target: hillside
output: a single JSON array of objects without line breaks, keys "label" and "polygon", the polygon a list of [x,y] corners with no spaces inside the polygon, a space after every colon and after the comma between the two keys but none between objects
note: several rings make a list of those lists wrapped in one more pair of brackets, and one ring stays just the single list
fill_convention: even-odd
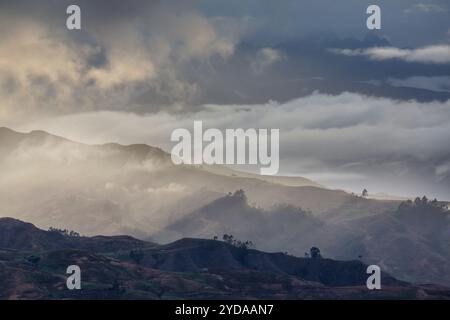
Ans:
[{"label": "hillside", "polygon": [[[244,192],[237,192],[219,199],[189,214],[167,227],[157,238],[172,240],[182,237],[191,237],[210,238],[232,233],[236,238],[253,241],[259,249],[271,251],[283,250],[301,257],[311,246],[318,246],[327,257],[348,260],[360,258],[366,263],[380,265],[387,271],[398,278],[412,282],[425,283],[450,284],[450,275],[446,267],[450,264],[450,250],[448,243],[450,232],[450,213],[432,204],[422,205],[400,205],[396,211],[368,215],[355,212],[352,216],[349,209],[341,211],[330,212],[328,217],[314,215],[301,209],[290,206],[278,206],[268,210],[252,207]],[[353,207],[362,206],[367,200],[355,197]]]},{"label": "hillside", "polygon": [[[337,261],[330,259],[299,258],[282,253],[267,253],[256,250],[239,248],[218,240],[214,241],[209,240],[185,238],[169,244],[145,250],[141,265],[162,270],[181,272],[197,272],[205,270],[230,269],[239,270],[251,270],[295,276],[307,281],[316,282],[328,287],[353,286],[364,286],[367,279],[366,266],[359,261]],[[400,286],[405,284],[393,278],[387,274],[383,274],[383,283],[388,286]]]},{"label": "hillside", "polygon": [[[103,237],[81,238],[64,235],[55,238],[54,232],[40,230],[28,223],[12,219],[0,219],[0,299],[7,299],[222,299],[381,299],[407,299],[450,298],[450,290],[444,287],[432,286],[415,286],[397,280],[386,274],[382,275],[383,290],[369,291],[365,286],[366,277],[364,264],[359,261],[340,261],[318,258],[298,258],[279,253],[267,253],[255,250],[241,248],[216,240],[184,239],[165,245],[150,244],[128,237],[113,238]],[[65,286],[65,268],[73,263],[79,265],[82,271],[82,290],[69,291]],[[104,253],[94,252],[86,246],[81,250],[71,247],[81,243],[89,243],[95,248],[109,251]],[[143,259],[135,260],[129,253],[139,249]],[[8,233],[13,229],[20,242],[12,242]],[[116,242],[115,246],[104,246],[105,239]],[[48,239],[54,237],[56,241],[49,247]]]},{"label": "hillside", "polygon": [[[449,239],[450,227],[447,219],[419,207],[412,211],[411,215],[397,212],[401,202],[369,199],[356,196],[340,190],[327,189],[310,180],[299,177],[267,177],[244,173],[220,166],[174,166],[168,154],[160,149],[143,144],[126,146],[113,143],[101,145],[86,145],[40,131],[21,133],[5,128],[0,128],[0,165],[2,172],[0,183],[0,217],[8,216],[30,222],[43,229],[53,228],[76,230],[82,235],[89,236],[100,234],[110,236],[124,234],[161,243],[171,242],[184,237],[207,238],[231,234],[240,239],[253,241],[260,250],[273,252],[280,251],[302,257],[311,246],[319,246],[326,257],[342,260],[362,259],[367,264],[377,264],[397,278],[416,283],[433,283],[450,285],[450,276],[446,268],[450,261]],[[51,249],[57,239],[48,239],[46,248]],[[83,241],[76,245],[70,244],[70,248],[83,249]],[[238,196],[237,190],[243,190],[245,197]],[[85,246],[91,249],[101,241]]]},{"label": "hillside", "polygon": [[320,213],[343,204],[350,196],[344,192],[320,188],[315,182],[299,177],[267,177],[238,172],[222,167],[174,166],[170,159],[170,155],[160,149],[145,145],[133,145],[125,146],[113,143],[101,145],[87,145],[75,142],[40,131],[21,133],[5,128],[0,128],[0,165],[3,169],[0,187],[4,192],[0,193],[0,216],[10,216],[32,222],[43,228],[53,227],[75,229],[85,235],[104,234],[130,234],[142,237],[151,236],[172,222],[224,195],[239,189],[245,189],[250,200],[257,205],[267,208],[279,203],[293,204]]},{"label": "hillside", "polygon": [[44,251],[57,250],[62,248],[67,249],[71,249],[88,250],[94,252],[108,252],[121,250],[125,250],[135,247],[151,247],[156,245],[153,243],[139,240],[129,236],[96,236],[92,237],[76,236],[69,236],[59,231],[45,231],[35,227],[32,223],[27,223],[11,218],[0,218],[0,248],[3,248],[20,251]]}]

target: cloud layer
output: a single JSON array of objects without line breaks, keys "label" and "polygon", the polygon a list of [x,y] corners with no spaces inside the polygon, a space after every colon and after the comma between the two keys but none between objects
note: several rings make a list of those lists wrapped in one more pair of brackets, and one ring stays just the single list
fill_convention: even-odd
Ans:
[{"label": "cloud layer", "polygon": [[364,56],[372,60],[387,60],[396,59],[408,62],[442,64],[450,64],[450,45],[436,45],[434,46],[430,46],[413,49],[404,49],[393,47],[378,47],[362,49],[330,49],[331,52],[338,54],[349,56]]},{"label": "cloud layer", "polygon": [[388,83],[393,86],[402,87],[407,87],[423,89],[439,92],[450,92],[450,76],[439,76],[433,77],[416,76],[403,79],[397,79],[393,78],[388,80]]},{"label": "cloud layer", "polygon": [[447,145],[450,140],[450,101],[425,103],[399,101],[383,98],[373,98],[356,94],[345,93],[335,96],[316,93],[310,96],[281,104],[273,102],[261,105],[207,105],[200,111],[187,115],[176,115],[165,112],[144,116],[134,114],[114,112],[102,112],[86,113],[49,119],[21,127],[24,131],[39,128],[77,140],[90,143],[117,141],[124,143],[140,142],[160,146],[167,150],[171,150],[170,134],[174,128],[186,128],[192,130],[194,120],[203,120],[205,128],[210,127],[222,129],[231,128],[280,128],[281,174],[295,174],[317,177],[330,185],[357,190],[365,185],[374,190],[410,195],[430,192],[441,197],[450,190],[450,150]]}]

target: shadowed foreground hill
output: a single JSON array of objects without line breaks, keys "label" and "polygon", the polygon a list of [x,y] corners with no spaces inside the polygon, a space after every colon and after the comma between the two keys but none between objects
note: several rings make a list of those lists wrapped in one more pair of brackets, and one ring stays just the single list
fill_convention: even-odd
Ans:
[{"label": "shadowed foreground hill", "polygon": [[0,248],[4,248],[22,251],[45,251],[63,249],[73,249],[88,250],[94,252],[108,252],[121,250],[125,250],[135,247],[149,247],[156,245],[152,243],[139,240],[129,236],[98,236],[92,237],[68,236],[58,231],[45,231],[40,229],[29,223],[23,222],[19,220],[11,218],[0,218]]},{"label": "shadowed foreground hill", "polygon": [[[142,265],[163,270],[181,272],[198,272],[221,269],[250,270],[296,276],[308,281],[319,283],[325,286],[352,286],[365,285],[367,278],[366,270],[367,266],[359,261],[338,261],[321,258],[300,258],[281,253],[267,253],[256,250],[240,248],[221,241],[185,238],[169,244],[146,250]],[[387,274],[383,274],[383,284],[403,286],[405,283],[397,280]]]},{"label": "shadowed foreground hill", "polygon": [[[366,266],[359,261],[337,261],[319,258],[298,258],[279,253],[269,253],[238,247],[216,240],[184,239],[165,245],[157,245],[125,236],[115,237],[86,237],[72,236],[54,231],[43,231],[30,224],[9,218],[0,219],[0,299],[215,299],[383,299],[405,299],[450,298],[450,289],[436,286],[415,286],[397,280],[387,274],[382,274],[382,290],[371,291],[366,288]],[[66,267],[74,264],[81,267],[82,289],[71,291],[66,288]]]}]

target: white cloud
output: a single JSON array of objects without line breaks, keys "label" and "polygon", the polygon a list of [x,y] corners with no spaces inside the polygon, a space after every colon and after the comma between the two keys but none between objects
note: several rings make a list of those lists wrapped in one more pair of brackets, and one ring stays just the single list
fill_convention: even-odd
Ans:
[{"label": "white cloud", "polygon": [[351,56],[364,56],[372,60],[385,60],[396,59],[408,62],[412,62],[436,64],[450,64],[450,45],[433,45],[435,46],[430,46],[412,49],[404,49],[393,47],[376,47],[364,49],[330,49],[331,52],[342,55]]},{"label": "white cloud", "polygon": [[278,61],[282,59],[282,54],[277,50],[270,48],[263,48],[258,51],[256,55],[251,62],[250,65],[253,71],[258,74],[261,73],[267,68]]}]

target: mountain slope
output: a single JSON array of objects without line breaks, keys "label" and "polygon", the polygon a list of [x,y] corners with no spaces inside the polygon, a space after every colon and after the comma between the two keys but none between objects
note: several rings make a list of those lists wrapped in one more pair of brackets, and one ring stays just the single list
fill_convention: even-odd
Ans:
[{"label": "mountain slope", "polygon": [[153,243],[139,240],[129,236],[105,236],[85,237],[65,235],[58,231],[45,231],[35,227],[32,223],[27,223],[11,218],[0,218],[0,248],[4,248],[22,251],[42,251],[57,250],[62,248],[67,249],[73,249],[88,250],[94,252],[107,252],[133,248],[151,247],[156,245]]},{"label": "mountain slope", "polygon": [[[173,166],[169,155],[160,149],[145,145],[124,146],[117,144],[87,145],[71,141],[39,131],[20,133],[0,127],[0,165],[2,169],[0,183],[0,216],[9,216],[31,222],[44,229],[51,227],[76,230],[85,235],[103,234],[108,235],[127,234],[144,239],[154,239],[159,242],[168,242],[184,237],[212,238],[227,233],[240,239],[254,241],[258,248],[267,251],[284,251],[301,256],[313,246],[318,246],[326,257],[349,260],[362,256],[362,261],[381,265],[388,272],[401,279],[415,282],[450,283],[449,273],[445,270],[450,258],[448,243],[450,233],[448,223],[439,222],[428,224],[429,216],[420,208],[413,214],[415,221],[395,214],[401,201],[382,201],[362,198],[337,190],[329,190],[300,178],[274,177],[270,178],[241,173],[222,167],[192,166]],[[226,194],[244,189],[246,200]]]},{"label": "mountain slope", "polygon": [[316,215],[346,203],[351,196],[343,191],[329,190],[318,187],[316,183],[300,177],[267,177],[237,172],[224,167],[212,166],[174,166],[170,159],[170,155],[159,149],[145,145],[135,145],[125,146],[113,143],[101,145],[87,145],[75,142],[40,131],[21,133],[5,128],[0,128],[0,165],[2,172],[0,183],[0,216],[10,216],[32,222],[43,228],[51,227],[76,229],[83,234],[130,234],[142,237],[151,236],[188,213],[195,210],[228,193],[244,188],[251,202],[265,208],[278,204],[290,204],[311,210]]},{"label": "mountain slope", "polygon": [[[359,261],[338,261],[320,258],[299,258],[281,253],[267,253],[255,250],[239,248],[223,242],[200,239],[192,239],[186,238],[166,245],[145,250],[141,265],[168,271],[185,272],[198,272],[203,270],[232,269],[244,270],[248,269],[263,272],[271,272],[300,277],[305,280],[320,283],[326,286],[361,286],[366,284],[367,277],[365,265]],[[405,284],[384,273],[382,277],[385,285],[395,285],[400,286]]]},{"label": "mountain slope", "polygon": [[[298,258],[279,253],[269,253],[237,247],[220,241],[196,239],[184,239],[165,245],[150,245],[140,242],[143,246],[137,249],[136,244],[140,241],[128,237],[120,246],[103,247],[105,237],[82,238],[65,236],[67,243],[57,239],[48,251],[48,239],[54,236],[54,232],[39,230],[30,224],[11,219],[1,219],[0,224],[0,243],[10,247],[0,248],[0,299],[196,299],[201,298],[222,299],[411,299],[450,298],[450,290],[444,287],[432,286],[414,286],[397,280],[386,274],[382,274],[382,290],[368,290],[365,286],[366,277],[364,264],[359,261],[339,261],[317,258]],[[71,291],[65,287],[67,265],[77,264],[82,272],[82,289]],[[15,230],[18,239],[26,239],[15,243],[10,241],[10,231]],[[109,249],[103,254],[90,250],[86,243],[95,248]],[[81,242],[85,244],[82,250],[66,247]],[[140,252],[142,259],[135,260],[130,252]],[[23,247],[26,251],[16,250]]]},{"label": "mountain slope", "polygon": [[[270,251],[285,251],[300,256],[312,246],[318,246],[325,256],[344,260],[360,258],[366,263],[379,265],[396,277],[412,282],[425,283],[450,284],[450,275],[447,267],[450,263],[449,237],[450,233],[450,213],[433,205],[408,206],[402,205],[394,212],[387,212],[375,214],[351,214],[344,212],[339,219],[332,217],[315,216],[298,208],[290,206],[280,206],[267,210],[250,206],[244,192],[237,192],[214,201],[168,226],[165,231],[156,236],[157,239],[171,240],[182,237],[198,237],[205,238],[220,237],[224,234],[232,234],[235,238],[254,242],[259,249]],[[360,206],[364,199],[355,198],[353,208]]]}]

